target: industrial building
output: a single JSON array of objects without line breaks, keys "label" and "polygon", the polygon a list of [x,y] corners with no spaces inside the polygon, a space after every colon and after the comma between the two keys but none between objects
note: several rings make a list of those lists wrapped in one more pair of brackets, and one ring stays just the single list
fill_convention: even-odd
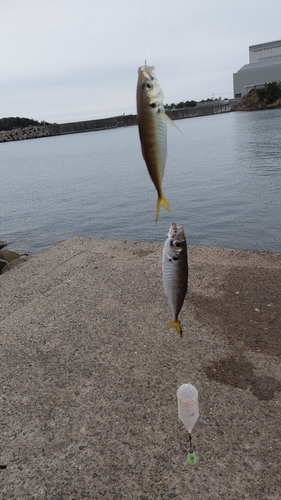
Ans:
[{"label": "industrial building", "polygon": [[239,98],[244,96],[251,88],[261,86],[267,83],[275,81],[281,81],[281,40],[255,45],[249,47],[249,64],[244,65],[238,72],[233,74],[234,98]]}]

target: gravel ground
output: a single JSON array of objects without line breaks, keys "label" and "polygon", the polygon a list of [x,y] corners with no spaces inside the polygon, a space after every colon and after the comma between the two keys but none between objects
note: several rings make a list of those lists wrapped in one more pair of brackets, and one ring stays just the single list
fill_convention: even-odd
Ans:
[{"label": "gravel ground", "polygon": [[[224,499],[279,500],[281,488],[280,466],[281,462],[280,422],[281,382],[281,320],[281,254],[197,247],[189,247],[189,291],[181,313],[183,340],[172,330],[166,331],[165,326],[172,316],[163,291],[161,265],[162,245],[157,244],[102,240],[75,237],[30,259],[21,265],[0,276],[0,348],[1,402],[0,484],[1,500],[32,500],[129,499],[136,500],[177,499],[208,500]],[[198,388],[200,417],[192,433],[199,463],[193,467],[187,464],[188,434],[178,418],[176,394],[177,388],[188,381]]]}]

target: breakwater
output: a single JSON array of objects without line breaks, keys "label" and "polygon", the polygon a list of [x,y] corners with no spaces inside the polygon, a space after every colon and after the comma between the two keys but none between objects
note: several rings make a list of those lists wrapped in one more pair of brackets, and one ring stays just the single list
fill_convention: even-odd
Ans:
[{"label": "breakwater", "polygon": [[128,126],[135,125],[137,124],[137,120],[136,115],[131,114],[129,115],[123,115],[112,117],[94,120],[90,120],[77,122],[73,122],[61,124],[52,124],[47,126],[50,135],[59,135],[77,133],[91,131],[95,131]]},{"label": "breakwater", "polygon": [[210,104],[206,104],[198,105],[192,108],[184,108],[167,111],[167,113],[173,121],[174,120],[188,118],[203,116],[223,113],[230,112],[232,107],[232,102],[223,103],[220,102],[216,103]]},{"label": "breakwater", "polygon": [[0,142],[6,142],[22,140],[29,139],[44,137],[51,135],[47,127],[48,126],[29,126],[22,128],[15,128],[11,130],[5,131],[0,131]]},{"label": "breakwater", "polygon": [[[0,131],[0,143],[5,142],[35,138],[60,135],[102,130],[135,125],[137,124],[137,116],[132,114],[128,115],[123,115],[100,119],[66,123],[62,124],[53,124],[41,126],[31,126],[23,128],[19,128],[8,131]],[[191,108],[185,108],[166,111],[167,113],[172,120],[196,117],[229,112],[231,111],[231,102],[226,103],[214,103],[210,105],[201,105]]]}]

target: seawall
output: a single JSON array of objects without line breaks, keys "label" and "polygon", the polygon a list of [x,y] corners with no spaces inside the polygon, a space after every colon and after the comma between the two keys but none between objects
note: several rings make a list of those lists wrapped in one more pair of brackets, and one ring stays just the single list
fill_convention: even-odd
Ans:
[{"label": "seawall", "polygon": [[167,113],[173,121],[174,120],[188,118],[203,116],[223,113],[230,112],[232,108],[232,103],[228,102],[226,103],[215,103],[210,105],[208,104],[204,104],[191,108],[184,108],[167,111]]},{"label": "seawall", "polygon": [[[59,124],[55,124],[14,129],[10,131],[0,131],[0,143],[5,142],[50,136],[78,133],[82,132],[104,130],[114,128],[136,125],[137,123],[137,116],[132,114],[128,115],[122,115],[101,119]],[[209,105],[202,105],[191,108],[184,108],[167,111],[167,113],[170,117],[173,120],[196,117],[223,113],[231,111],[231,103],[216,103]]]}]

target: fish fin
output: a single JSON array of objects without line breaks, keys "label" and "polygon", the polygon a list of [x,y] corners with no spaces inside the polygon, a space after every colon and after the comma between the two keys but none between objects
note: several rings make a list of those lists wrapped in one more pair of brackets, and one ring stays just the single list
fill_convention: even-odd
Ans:
[{"label": "fish fin", "polygon": [[184,135],[183,133],[172,120],[163,110],[159,109],[158,108],[158,113],[160,113],[161,118],[169,125],[171,125],[175,127],[182,135]]},{"label": "fish fin", "polygon": [[168,202],[164,196],[158,196],[156,212],[156,222],[158,221],[160,209],[161,206],[166,209],[166,210],[170,212],[170,207]]},{"label": "fish fin", "polygon": [[175,328],[177,332],[181,338],[183,337],[182,332],[181,324],[179,320],[175,320],[173,319],[166,325],[166,329],[168,329]]}]

